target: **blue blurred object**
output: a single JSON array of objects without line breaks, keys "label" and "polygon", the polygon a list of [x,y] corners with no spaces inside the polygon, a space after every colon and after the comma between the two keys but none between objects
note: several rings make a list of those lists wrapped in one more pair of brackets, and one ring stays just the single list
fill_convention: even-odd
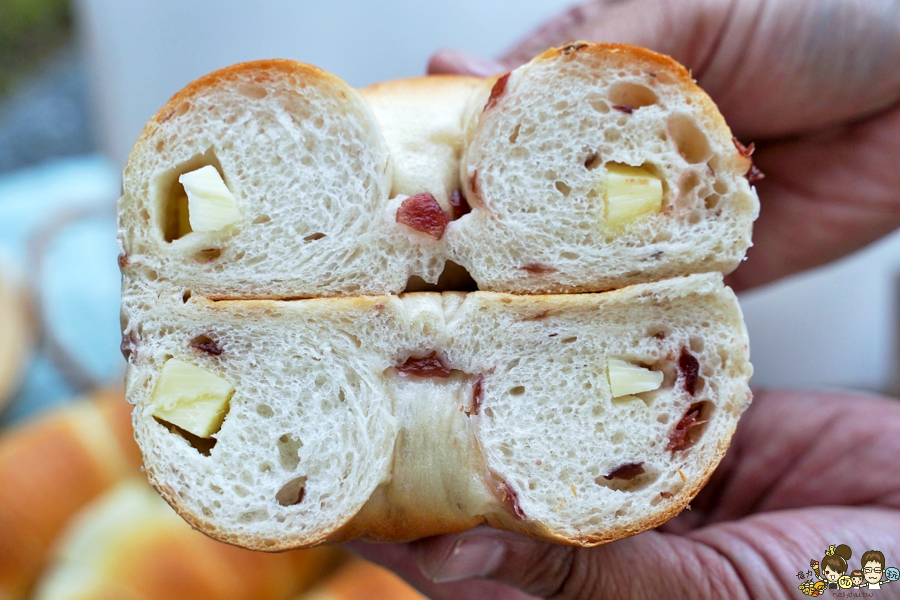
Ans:
[{"label": "blue blurred object", "polygon": [[16,270],[25,275],[38,305],[36,312],[42,325],[42,338],[29,367],[22,387],[0,419],[0,426],[16,421],[34,412],[59,404],[92,387],[121,385],[124,363],[118,350],[120,337],[118,318],[120,276],[116,260],[118,252],[115,237],[115,202],[120,190],[120,175],[107,159],[94,155],[57,161],[0,176],[0,251]]}]

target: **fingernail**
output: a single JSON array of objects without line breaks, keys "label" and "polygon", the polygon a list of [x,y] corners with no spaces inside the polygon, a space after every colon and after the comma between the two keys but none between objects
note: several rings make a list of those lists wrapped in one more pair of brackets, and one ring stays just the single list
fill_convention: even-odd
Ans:
[{"label": "fingernail", "polygon": [[502,64],[496,61],[476,55],[461,51],[452,51],[452,54],[448,53],[444,58],[453,63],[457,72],[463,72],[474,76],[483,77],[493,76],[506,70]]},{"label": "fingernail", "polygon": [[498,540],[489,537],[471,536],[458,539],[445,559],[432,574],[428,574],[434,582],[439,583],[451,582],[469,578],[486,576],[492,573],[499,567],[506,553],[506,546]]}]

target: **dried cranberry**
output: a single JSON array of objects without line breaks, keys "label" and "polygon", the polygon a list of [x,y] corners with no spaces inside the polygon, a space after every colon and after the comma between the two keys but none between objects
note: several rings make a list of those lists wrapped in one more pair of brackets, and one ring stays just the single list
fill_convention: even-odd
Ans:
[{"label": "dried cranberry", "polygon": [[637,463],[626,463],[616,468],[607,475],[603,477],[608,480],[617,479],[630,480],[644,473],[643,462],[639,462]]},{"label": "dried cranberry", "polygon": [[558,269],[539,263],[529,263],[519,268],[533,274],[542,274],[556,272]]},{"label": "dried cranberry", "polygon": [[494,107],[499,101],[499,99],[505,91],[506,85],[510,75],[510,73],[506,73],[496,81],[491,90],[489,98],[483,110],[486,111]]},{"label": "dried cranberry", "polygon": [[450,219],[449,215],[443,211],[432,194],[427,192],[413,195],[403,200],[397,212],[396,221],[417,230],[428,234],[437,239],[441,238]]},{"label": "dried cranberry", "polygon": [[690,354],[685,347],[683,348],[679,357],[678,364],[682,379],[682,384],[685,391],[692,396],[695,394],[697,381],[699,374],[699,363],[696,357]]},{"label": "dried cranberry", "polygon": [[750,183],[754,183],[765,178],[765,174],[757,167],[752,164],[747,174],[747,178]]},{"label": "dried cranberry", "polygon": [[500,486],[499,491],[501,504],[505,506],[510,512],[520,520],[524,520],[526,516],[520,505],[518,495],[507,482],[503,482]]},{"label": "dried cranberry", "polygon": [[749,159],[753,154],[755,150],[755,143],[752,143],[747,146],[743,144],[735,137],[733,137],[733,142],[738,151],[742,157]]},{"label": "dried cranberry", "polygon": [[453,215],[452,216],[453,220],[459,219],[462,216],[471,212],[471,208],[467,200],[460,190],[457,189],[452,192],[450,198],[450,204],[452,208]]},{"label": "dried cranberry", "polygon": [[191,347],[209,354],[216,356],[222,355],[223,349],[218,345],[217,341],[207,336],[203,335],[195,338],[191,341]]},{"label": "dried cranberry", "polygon": [[433,377],[446,378],[450,376],[452,370],[436,355],[436,351],[425,357],[409,357],[403,364],[396,367],[397,370],[404,374],[422,377]]},{"label": "dried cranberry", "polygon": [[483,385],[485,374],[480,374],[475,380],[473,386],[473,397],[471,410],[466,412],[467,416],[475,415],[479,414],[481,405],[483,400]]},{"label": "dried cranberry", "polygon": [[702,407],[702,403],[695,403],[690,406],[688,410],[682,418],[675,426],[669,434],[669,440],[666,449],[673,452],[684,450],[690,442],[690,435],[691,429],[702,424],[704,422],[699,420]]}]

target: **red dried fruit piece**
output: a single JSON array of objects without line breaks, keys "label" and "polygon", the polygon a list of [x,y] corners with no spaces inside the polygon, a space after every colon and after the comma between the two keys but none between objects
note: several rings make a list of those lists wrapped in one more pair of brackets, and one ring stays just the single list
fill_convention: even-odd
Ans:
[{"label": "red dried fruit piece", "polygon": [[747,178],[750,183],[754,183],[765,178],[765,174],[757,167],[752,164],[747,174]]},{"label": "red dried fruit piece", "polygon": [[207,336],[199,336],[191,341],[191,347],[215,356],[219,356],[224,352],[215,340]]},{"label": "red dried fruit piece", "polygon": [[397,212],[396,222],[403,224],[439,239],[441,238],[450,219],[449,215],[443,211],[432,194],[426,192],[413,195],[403,200]]},{"label": "red dried fruit piece", "polygon": [[669,434],[669,439],[666,450],[675,452],[684,450],[690,441],[690,433],[692,428],[700,425],[705,422],[699,420],[702,407],[702,403],[695,403],[690,406],[688,410],[682,418],[675,426]]},{"label": "red dried fruit piece", "polygon": [[133,331],[129,331],[127,335],[123,334],[120,346],[120,350],[126,361],[130,360],[132,356],[136,354],[138,343],[137,337]]},{"label": "red dried fruit piece", "polygon": [[608,480],[617,479],[630,480],[644,473],[643,462],[639,462],[637,463],[628,463],[621,465],[608,474],[603,477]]},{"label": "red dried fruit piece", "polygon": [[449,377],[451,373],[451,369],[437,356],[436,351],[427,356],[419,358],[415,357],[408,358],[402,365],[396,366],[397,370],[406,375],[413,375],[421,377],[436,377],[445,378]]},{"label": "red dried fruit piece", "polygon": [[120,253],[117,258],[117,262],[120,269],[122,269],[126,267],[129,263],[129,261],[128,256],[124,253]]},{"label": "red dried fruit piece", "polygon": [[682,380],[682,384],[685,391],[692,396],[695,394],[697,381],[699,374],[699,363],[697,359],[688,352],[686,348],[683,348],[679,357],[678,364]]},{"label": "red dried fruit piece", "polygon": [[615,110],[628,114],[632,114],[634,110],[634,107],[630,105],[614,105],[611,107]]},{"label": "red dried fruit piece", "polygon": [[473,386],[473,394],[472,407],[470,411],[466,411],[466,416],[479,415],[480,409],[483,399],[483,385],[485,374],[480,374],[475,380]]},{"label": "red dried fruit piece", "polygon": [[749,159],[753,154],[755,150],[755,143],[750,143],[747,147],[743,144],[734,136],[732,140],[737,149],[741,156]]},{"label": "red dried fruit piece", "polygon": [[499,99],[505,91],[506,85],[510,75],[510,73],[506,73],[496,81],[491,90],[489,98],[485,105],[483,111],[486,111],[494,107],[499,101]]},{"label": "red dried fruit piece", "polygon": [[529,263],[519,268],[533,274],[541,274],[555,272],[558,270],[554,268],[540,263]]},{"label": "red dried fruit piece", "polygon": [[522,320],[526,322],[533,321],[538,321],[542,320],[547,317],[550,313],[550,309],[545,309],[531,316],[525,318]]},{"label": "red dried fruit piece", "polygon": [[520,505],[517,492],[510,487],[508,483],[502,482],[499,487],[500,502],[505,507],[516,517],[521,520],[525,520],[526,516]]},{"label": "red dried fruit piece", "polygon": [[471,208],[467,200],[460,190],[457,189],[452,192],[450,198],[450,204],[452,208],[453,215],[452,216],[453,220],[459,219],[462,216],[471,212]]}]

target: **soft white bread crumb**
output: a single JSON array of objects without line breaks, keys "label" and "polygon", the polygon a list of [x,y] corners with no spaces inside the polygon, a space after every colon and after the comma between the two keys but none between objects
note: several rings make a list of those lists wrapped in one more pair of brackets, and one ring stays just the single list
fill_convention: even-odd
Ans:
[{"label": "soft white bread crumb", "polygon": [[[750,399],[747,338],[736,299],[716,273],[678,278],[601,294],[529,297],[480,292],[301,300],[297,301],[209,301],[198,297],[126,295],[124,331],[131,348],[127,377],[127,398],[136,405],[133,421],[150,480],[186,520],[215,538],[253,548],[276,550],[344,540],[356,536],[401,540],[460,530],[482,522],[551,540],[586,545],[610,541],[657,525],[681,510],[701,487],[725,451],[738,418]],[[167,359],[186,360],[226,379],[235,387],[228,413],[212,444],[205,444],[153,416],[152,392]],[[611,357],[664,373],[660,388],[613,400],[606,372]],[[675,432],[681,422],[690,426],[684,440]],[[691,375],[685,355],[696,364],[696,378]],[[423,363],[446,372],[421,371]]]},{"label": "soft white bread crumb", "polygon": [[[202,78],[175,96],[148,124],[129,157],[119,209],[123,272],[149,291],[191,291],[212,298],[292,298],[401,292],[412,276],[434,284],[448,261],[466,268],[482,290],[522,293],[563,293],[601,290],[695,272],[727,272],[736,267],[748,246],[759,202],[746,177],[750,165],[713,103],[680,65],[666,57],[635,47],[581,43],[549,51],[497,81],[460,77],[436,77],[387,82],[357,93],[339,79],[307,65],[281,60],[236,65]],[[178,226],[183,194],[178,176],[201,167],[215,168],[234,197],[241,218],[222,230],[186,233]],[[607,184],[610,164],[644,168],[660,179],[662,198],[624,211],[613,203]],[[459,217],[436,234],[398,223],[398,211],[409,196],[431,193],[444,214]],[[471,213],[453,212],[452,198],[471,205]]]},{"label": "soft white bread crumb", "polygon": [[[344,82],[316,68],[291,61],[263,61],[230,67],[201,78],[177,94],[146,126],[127,163],[119,209],[119,231],[123,270],[152,289],[188,289],[213,297],[286,297],[402,291],[412,271],[427,273],[426,263],[435,262],[428,249],[412,245],[410,236],[396,236],[400,227],[388,216],[392,169],[384,139],[366,102]],[[178,177],[203,167],[216,168],[234,198],[240,218],[227,229],[181,235],[175,226],[178,199],[185,194]],[[435,264],[431,279],[435,280],[443,263]]]},{"label": "soft white bread crumb", "polygon": [[[472,99],[461,177],[474,212],[447,231],[454,261],[465,265],[478,283],[487,282],[492,290],[522,293],[594,291],[693,272],[734,270],[750,244],[751,226],[758,213],[758,199],[746,176],[751,164],[734,142],[731,132],[710,98],[695,84],[686,70],[668,57],[630,46],[578,43],[548,51],[494,83]],[[662,212],[646,215],[623,227],[609,227],[606,218],[605,185],[609,163],[645,168],[663,180]]]}]

